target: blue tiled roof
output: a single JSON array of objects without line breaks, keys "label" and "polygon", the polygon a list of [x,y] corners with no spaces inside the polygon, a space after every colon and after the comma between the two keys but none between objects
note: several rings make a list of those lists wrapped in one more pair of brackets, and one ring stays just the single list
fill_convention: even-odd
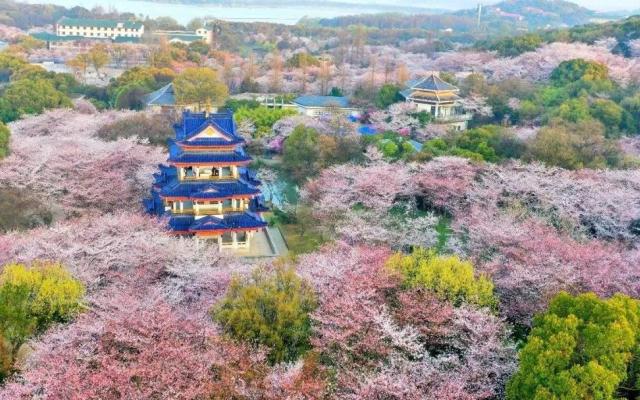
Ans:
[{"label": "blue tiled roof", "polygon": [[191,141],[185,140],[179,141],[175,143],[180,145],[197,146],[212,146],[235,145],[244,143],[244,139],[240,137],[234,137],[230,140],[219,138],[199,138]]},{"label": "blue tiled roof", "polygon": [[249,204],[249,210],[256,213],[269,211],[269,208],[268,208],[262,203],[262,199],[257,197],[253,199],[252,199]]},{"label": "blue tiled roof", "polygon": [[349,100],[347,97],[337,96],[313,96],[301,96],[292,101],[296,104],[307,107],[326,107],[335,106],[343,108],[349,108]]},{"label": "blue tiled roof", "polygon": [[176,155],[171,155],[168,160],[169,162],[194,164],[203,163],[225,163],[244,162],[253,160],[250,156],[244,155],[237,152],[225,153],[205,153],[183,152]]},{"label": "blue tiled roof", "polygon": [[217,129],[221,132],[227,134],[231,137],[237,137],[235,129],[235,124],[233,120],[233,115],[229,110],[224,110],[220,112],[207,115],[203,113],[193,113],[186,111],[183,115],[183,119],[181,123],[175,125],[176,135],[177,140],[184,140],[200,132],[209,125],[210,125]]},{"label": "blue tiled roof", "polygon": [[232,214],[226,215],[221,219],[213,216],[209,216],[196,220],[189,230],[191,231],[202,231],[223,229],[260,228],[267,226],[266,222],[259,220],[252,216],[246,213],[241,214]]},{"label": "blue tiled roof", "polygon": [[164,197],[183,197],[209,199],[221,199],[239,195],[245,195],[250,196],[259,194],[260,190],[254,187],[241,182],[180,182],[176,181],[161,189],[160,194]]},{"label": "blue tiled roof", "polygon": [[192,232],[211,231],[233,229],[254,229],[266,227],[267,223],[256,218],[246,213],[240,214],[232,214],[226,215],[222,218],[207,216],[196,220],[193,216],[174,216],[169,221],[169,226],[172,230],[179,231],[188,231]]},{"label": "blue tiled roof", "polygon": [[194,216],[173,216],[169,221],[168,225],[171,230],[178,231],[188,231],[190,227],[194,221]]}]

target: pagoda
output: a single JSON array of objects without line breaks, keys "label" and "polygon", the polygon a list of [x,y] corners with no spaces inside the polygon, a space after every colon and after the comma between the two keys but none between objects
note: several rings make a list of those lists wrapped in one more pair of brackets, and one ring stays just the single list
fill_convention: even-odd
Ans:
[{"label": "pagoda", "polygon": [[433,123],[447,125],[451,128],[458,131],[467,130],[468,121],[473,117],[464,110],[459,95],[460,90],[455,86],[443,80],[434,73],[424,78],[407,82],[407,89],[400,91],[400,95],[405,98],[407,103],[415,104],[417,111],[427,111],[433,118]]},{"label": "pagoda", "polygon": [[154,174],[155,179],[151,198],[145,200],[145,207],[148,212],[156,215],[169,217],[168,227],[175,234],[215,240],[221,249],[246,249],[250,247],[252,237],[267,226],[262,215],[267,211],[259,187],[260,183],[246,166],[253,160],[244,151],[245,140],[237,134],[232,112],[226,111],[215,113],[196,113],[184,111],[181,122],[174,125],[175,139],[169,139],[169,152],[168,165],[159,165],[160,171]]}]

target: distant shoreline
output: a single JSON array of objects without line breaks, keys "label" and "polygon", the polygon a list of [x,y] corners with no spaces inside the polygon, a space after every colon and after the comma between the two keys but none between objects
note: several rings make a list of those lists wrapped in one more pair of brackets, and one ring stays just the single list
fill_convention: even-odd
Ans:
[{"label": "distant shoreline", "polygon": [[317,1],[309,0],[278,0],[274,1],[242,0],[130,0],[138,2],[149,2],[162,4],[185,5],[199,6],[197,5],[215,6],[231,8],[242,8],[249,7],[274,8],[292,7],[296,8],[313,6],[320,8],[335,8],[346,7],[351,8],[358,7],[362,7],[362,14],[373,13],[396,13],[419,14],[441,14],[454,11],[457,9],[431,8],[401,4],[360,3],[356,2],[340,1],[324,1],[319,6]]}]

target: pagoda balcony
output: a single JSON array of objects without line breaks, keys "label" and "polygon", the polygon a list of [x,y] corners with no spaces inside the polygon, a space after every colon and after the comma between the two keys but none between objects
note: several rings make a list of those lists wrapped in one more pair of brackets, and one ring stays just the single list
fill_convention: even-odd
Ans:
[{"label": "pagoda balcony", "polygon": [[460,122],[472,120],[473,116],[472,114],[462,113],[459,114],[457,113],[453,114],[445,115],[438,115],[434,118],[435,122],[447,123],[450,122]]},{"label": "pagoda balcony", "polygon": [[240,178],[239,174],[225,175],[210,175],[202,174],[198,176],[189,176],[187,175],[182,177],[182,181],[228,181],[237,180]]},{"label": "pagoda balcony", "polygon": [[200,207],[197,209],[193,208],[180,210],[180,209],[173,210],[169,208],[165,211],[167,211],[174,215],[193,215],[198,216],[217,215],[221,215],[231,213],[239,213],[247,211],[249,209],[246,207],[226,207],[221,209],[217,207],[213,208],[204,208]]},{"label": "pagoda balcony", "polygon": [[193,204],[190,203],[186,206],[177,202],[170,206],[166,206],[165,211],[175,215],[192,215],[197,216],[218,215],[222,215],[230,213],[242,213],[250,209],[250,203],[248,200],[244,201],[238,200],[224,201],[224,203],[202,204],[197,203]]}]

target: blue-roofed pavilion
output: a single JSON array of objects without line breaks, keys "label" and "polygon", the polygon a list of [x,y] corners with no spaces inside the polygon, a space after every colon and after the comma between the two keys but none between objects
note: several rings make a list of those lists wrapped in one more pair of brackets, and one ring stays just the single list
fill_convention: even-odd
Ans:
[{"label": "blue-roofed pavilion", "polygon": [[195,113],[184,111],[181,122],[174,126],[176,136],[169,141],[169,152],[168,165],[159,165],[159,171],[154,176],[152,196],[144,202],[148,212],[161,216],[169,216],[168,229],[177,234],[215,240],[221,248],[248,249],[255,233],[264,229],[267,225],[262,216],[267,210],[259,186],[259,182],[246,167],[252,158],[243,151],[244,140],[237,134],[232,112],[228,111],[213,113]]}]

